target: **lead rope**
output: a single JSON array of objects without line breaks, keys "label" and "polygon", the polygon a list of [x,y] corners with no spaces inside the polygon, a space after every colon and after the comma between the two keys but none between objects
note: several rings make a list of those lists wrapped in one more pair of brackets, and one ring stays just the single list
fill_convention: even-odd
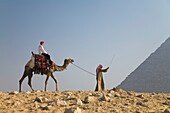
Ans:
[{"label": "lead rope", "polygon": [[86,70],[75,64],[71,63],[72,64],[76,67],[92,75],[96,76],[96,75]]},{"label": "lead rope", "polygon": [[112,65],[113,61],[113,60],[115,57],[114,53],[110,62],[109,67]]}]

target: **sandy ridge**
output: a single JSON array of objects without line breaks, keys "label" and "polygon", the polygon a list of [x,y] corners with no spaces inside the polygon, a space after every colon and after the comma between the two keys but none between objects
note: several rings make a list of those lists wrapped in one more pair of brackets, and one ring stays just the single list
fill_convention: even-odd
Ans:
[{"label": "sandy ridge", "polygon": [[32,112],[33,113],[170,113],[170,94],[160,93],[147,93],[131,92],[127,92],[121,89],[115,88],[113,88],[113,89],[105,91],[100,92],[88,91],[74,91],[52,92],[54,91],[46,92],[41,91],[29,92],[20,92],[20,93],[16,91],[12,92],[0,92],[0,113],[16,113],[21,112],[28,113]]}]

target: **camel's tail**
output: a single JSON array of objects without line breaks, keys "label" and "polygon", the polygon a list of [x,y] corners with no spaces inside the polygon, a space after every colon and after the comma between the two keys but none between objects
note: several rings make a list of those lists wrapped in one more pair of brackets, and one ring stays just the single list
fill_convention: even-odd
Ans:
[{"label": "camel's tail", "polygon": [[31,59],[34,64],[35,59],[34,56],[35,54],[32,52],[31,51],[32,54]]}]

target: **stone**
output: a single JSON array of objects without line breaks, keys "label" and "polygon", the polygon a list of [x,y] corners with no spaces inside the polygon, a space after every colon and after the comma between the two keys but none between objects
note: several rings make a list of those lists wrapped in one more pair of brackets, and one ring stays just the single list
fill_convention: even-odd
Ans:
[{"label": "stone", "polygon": [[110,93],[109,92],[106,96],[110,97],[114,96]]},{"label": "stone", "polygon": [[35,102],[34,107],[37,109],[40,107],[37,102]]},{"label": "stone", "polygon": [[170,105],[170,101],[166,101],[163,103],[162,104],[166,105]]},{"label": "stone", "polygon": [[87,95],[91,96],[94,94],[90,93]]},{"label": "stone", "polygon": [[67,100],[76,100],[76,97],[70,96],[69,97],[68,95]]},{"label": "stone", "polygon": [[135,93],[131,91],[127,91],[127,93],[129,96],[133,96],[134,94]]},{"label": "stone", "polygon": [[93,96],[98,97],[104,95],[100,92],[95,92],[93,93],[91,93],[93,94],[88,96]]},{"label": "stone", "polygon": [[109,90],[109,93],[114,94],[116,92],[113,90]]},{"label": "stone", "polygon": [[137,111],[134,112],[136,113],[142,113],[142,112],[137,110]]},{"label": "stone", "polygon": [[149,107],[144,104],[145,103],[140,102],[138,102],[135,104],[143,107]]},{"label": "stone", "polygon": [[53,106],[47,106],[49,105],[45,106],[41,105],[40,108],[42,110],[51,110],[49,109]]},{"label": "stone", "polygon": [[170,113],[170,109],[168,108],[169,109],[165,109],[163,113]]},{"label": "stone", "polygon": [[47,100],[49,99],[42,97],[36,97],[34,101],[35,103],[36,101],[41,103],[49,101]]},{"label": "stone", "polygon": [[32,93],[28,91],[24,93],[29,94]]},{"label": "stone", "polygon": [[77,99],[77,105],[82,105],[84,103],[80,100],[82,99]]},{"label": "stone", "polygon": [[18,101],[17,101],[13,103],[12,104],[12,105],[17,106],[21,105],[22,104]]},{"label": "stone", "polygon": [[63,113],[81,113],[81,109],[79,107],[75,108],[65,109],[65,112]]},{"label": "stone", "polygon": [[68,106],[67,105],[66,101],[63,101],[58,99],[56,100],[55,101],[56,105],[64,107],[64,106]]},{"label": "stone", "polygon": [[120,88],[116,88],[118,87],[111,89],[116,92],[117,92],[121,93],[126,92]]},{"label": "stone", "polygon": [[16,91],[12,91],[14,92],[10,92],[9,95],[14,95],[20,93]]},{"label": "stone", "polygon": [[144,98],[144,95],[140,94],[135,97],[138,97],[142,99]]},{"label": "stone", "polygon": [[35,102],[40,102],[41,104],[42,100],[42,99],[38,97],[36,97],[34,101]]},{"label": "stone", "polygon": [[40,90],[36,90],[35,92],[39,93],[43,91]]},{"label": "stone", "polygon": [[95,101],[95,98],[91,96],[86,96],[84,99],[85,104],[86,103],[90,103]]},{"label": "stone", "polygon": [[127,106],[130,104],[128,103],[123,104],[126,106]]},{"label": "stone", "polygon": [[116,93],[115,93],[114,97],[120,97],[120,94]]},{"label": "stone", "polygon": [[136,105],[138,105],[142,106],[143,103],[141,102],[137,102]]},{"label": "stone", "polygon": [[110,101],[110,98],[104,95],[100,98],[99,97],[99,101],[108,101],[106,102]]}]

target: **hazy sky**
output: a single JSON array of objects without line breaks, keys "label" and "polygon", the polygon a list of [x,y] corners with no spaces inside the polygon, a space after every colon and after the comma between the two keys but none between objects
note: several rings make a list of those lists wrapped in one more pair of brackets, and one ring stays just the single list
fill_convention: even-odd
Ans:
[{"label": "hazy sky", "polygon": [[[0,91],[11,91],[18,90],[18,82],[22,75],[24,70],[24,66],[31,57],[31,51],[38,53],[37,49],[40,41],[45,40],[45,50],[49,53],[57,65],[62,65],[65,58],[73,58],[76,64],[89,71],[95,73],[96,66],[101,63],[105,67],[109,66],[112,58],[114,56],[113,62],[108,73],[103,74],[106,86],[106,89],[110,89],[118,85],[133,71],[153,52],[170,36],[170,0],[0,0],[0,78]],[[89,74],[79,69],[72,65],[69,65],[66,71],[60,72],[55,72],[54,75],[58,80],[59,90],[94,90],[96,83],[95,76]],[[34,75],[32,83],[33,83],[33,88],[37,90],[43,90],[46,76],[38,75]],[[55,90],[55,82],[50,78],[48,83],[47,90]],[[22,86],[23,91],[31,91],[27,84],[27,77]]]}]

